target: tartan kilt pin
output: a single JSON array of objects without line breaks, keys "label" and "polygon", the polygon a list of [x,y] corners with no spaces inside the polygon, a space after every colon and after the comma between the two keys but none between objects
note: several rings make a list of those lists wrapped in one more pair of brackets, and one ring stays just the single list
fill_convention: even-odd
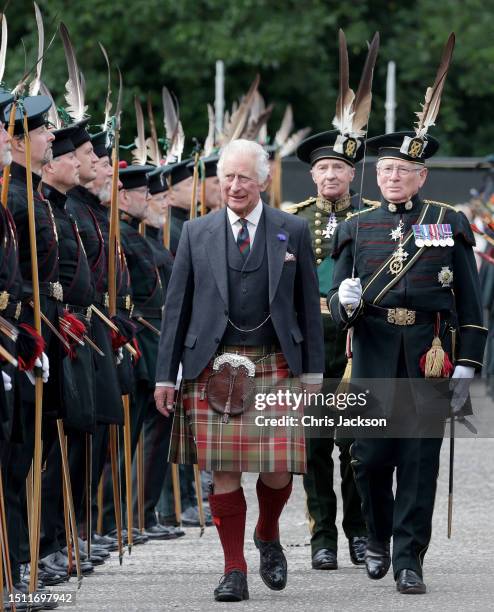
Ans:
[{"label": "tartan kilt pin", "polygon": [[[269,418],[282,417],[290,412],[286,405],[275,405],[262,412],[255,408],[255,402],[242,414],[229,417],[228,422],[224,423],[223,416],[209,407],[206,391],[207,382],[213,371],[214,357],[196,380],[183,380],[174,416],[168,460],[173,463],[197,463],[202,470],[244,472],[279,472],[306,473],[305,439],[302,425],[267,427],[256,425],[255,417],[269,412]],[[246,356],[256,364],[255,379],[255,395],[287,390],[301,392],[299,378],[292,376],[283,353],[276,347],[276,352],[271,352],[273,347],[257,346],[253,347],[225,346],[215,356],[227,352]],[[300,411],[296,415],[300,424],[302,415]]]}]

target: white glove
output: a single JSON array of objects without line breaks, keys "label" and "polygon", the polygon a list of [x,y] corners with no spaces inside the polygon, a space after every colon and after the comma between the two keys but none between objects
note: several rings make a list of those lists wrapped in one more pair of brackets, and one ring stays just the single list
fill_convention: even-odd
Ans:
[{"label": "white glove", "polygon": [[457,365],[454,370],[450,383],[450,390],[453,390],[453,395],[451,401],[451,406],[453,414],[459,413],[467,400],[469,393],[469,388],[475,373],[475,368],[470,366]]},{"label": "white glove", "polygon": [[362,290],[361,283],[359,278],[351,279],[347,278],[341,283],[338,290],[338,295],[340,303],[344,308],[350,307],[352,310],[357,307],[360,302],[362,294]]},{"label": "white glove", "polygon": [[[49,360],[46,354],[43,352],[40,358],[37,358],[35,362],[35,368],[42,368],[42,377],[43,383],[48,382],[49,376]],[[25,372],[30,381],[33,386],[35,385],[35,377],[33,371],[34,370],[30,370]]]},{"label": "white glove", "polygon": [[6,392],[12,390],[12,380],[10,376],[2,370],[2,374],[4,389]]},{"label": "white glove", "polygon": [[123,349],[124,348],[120,347],[117,350],[116,354],[115,352],[116,362],[117,367],[122,362],[124,358]]}]

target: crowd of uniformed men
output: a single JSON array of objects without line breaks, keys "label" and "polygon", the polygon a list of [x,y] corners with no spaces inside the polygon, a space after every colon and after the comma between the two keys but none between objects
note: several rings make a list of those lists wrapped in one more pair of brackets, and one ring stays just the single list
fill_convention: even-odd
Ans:
[{"label": "crowd of uniformed men", "polygon": [[[4,515],[2,538],[10,560],[11,585],[4,582],[4,607],[10,606],[8,593],[27,593],[30,587],[36,472],[35,468],[37,387],[42,379],[42,451],[40,536],[36,592],[63,582],[76,573],[89,574],[123,544],[138,544],[148,539],[171,540],[184,535],[174,520],[176,506],[167,491],[171,490],[168,457],[172,420],[155,408],[154,389],[163,310],[183,223],[191,217],[216,214],[226,205],[217,175],[218,149],[207,142],[201,154],[182,160],[183,131],[170,96],[174,132],[168,135],[168,151],[161,156],[157,137],[143,140],[139,122],[133,164],[119,163],[116,171],[119,116],[107,122],[100,131],[90,128],[99,122],[88,114],[83,100],[68,99],[67,110],[61,114],[44,86],[33,95],[19,96],[4,90],[0,95],[0,164],[6,169],[0,211],[0,324],[3,384],[0,388],[0,438]],[[485,337],[472,247],[476,241],[464,216],[446,205],[419,200],[418,191],[426,179],[425,159],[436,152],[438,144],[434,137],[413,132],[390,134],[367,141],[360,125],[349,138],[341,121],[335,130],[307,138],[305,129],[294,141],[299,159],[309,164],[318,195],[288,209],[309,227],[318,280],[324,352],[325,391],[343,376],[348,354],[347,330],[353,326],[354,377],[421,377],[420,354],[432,344],[431,328],[451,354],[450,332],[453,312],[460,337],[456,349],[456,375],[469,377],[480,368]],[[337,569],[336,497],[333,486],[333,446],[339,447],[344,527],[353,564],[366,564],[370,578],[381,578],[391,565],[390,538],[394,538],[393,565],[399,591],[423,593],[422,562],[429,540],[441,437],[422,439],[417,429],[417,438],[406,440],[359,440],[350,449],[352,440],[329,436],[306,440],[307,471],[304,476],[314,569]],[[253,108],[260,98],[255,85],[232,115],[231,135],[263,143],[271,161],[272,184],[266,196],[278,208],[281,160],[288,150],[289,118],[271,147],[263,132],[269,112]],[[383,195],[381,202],[362,201],[349,187],[367,145],[378,154],[378,182]],[[259,542],[266,585],[276,589],[287,584],[279,549],[265,559]],[[246,584],[227,583],[229,574],[244,571],[242,564],[230,564],[225,587],[214,595],[220,600],[234,601],[248,597]],[[413,394],[411,389],[400,417],[418,428]],[[133,486],[133,532],[127,534],[126,488]],[[197,524],[202,487],[189,506],[190,524]],[[79,533],[79,554],[70,536],[72,517]],[[399,466],[396,501],[391,489],[394,466]],[[192,472],[182,472],[182,490],[192,483]],[[266,500],[277,489],[260,480]],[[112,227],[112,207],[118,206],[118,224]],[[128,457],[138,475],[129,478]],[[229,559],[219,520],[214,519]],[[213,511],[218,508],[217,494],[210,496]],[[36,330],[37,310],[41,313],[41,328]],[[460,289],[453,304],[451,287]],[[275,527],[288,493],[274,519]]]}]

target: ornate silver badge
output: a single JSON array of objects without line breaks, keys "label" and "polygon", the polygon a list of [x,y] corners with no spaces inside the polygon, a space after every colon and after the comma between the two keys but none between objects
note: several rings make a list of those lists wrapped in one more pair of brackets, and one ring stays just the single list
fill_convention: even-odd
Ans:
[{"label": "ornate silver badge", "polygon": [[333,235],[337,227],[337,220],[335,214],[332,212],[329,217],[328,222],[326,227],[323,231],[322,236],[327,239],[330,239]]},{"label": "ornate silver badge", "polygon": [[453,281],[453,272],[447,266],[443,266],[438,274],[438,280],[442,287],[450,287],[450,286]]}]

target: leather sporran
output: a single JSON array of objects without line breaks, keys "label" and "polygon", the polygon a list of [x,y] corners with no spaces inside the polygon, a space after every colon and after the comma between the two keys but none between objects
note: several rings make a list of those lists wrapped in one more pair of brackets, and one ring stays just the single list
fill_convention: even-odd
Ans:
[{"label": "leather sporran", "polygon": [[253,404],[255,397],[255,365],[251,360],[244,356],[231,353],[224,353],[215,359],[213,365],[213,371],[207,382],[206,389],[208,404],[215,412],[223,415],[222,422],[227,423],[230,416],[235,416],[243,413]]}]

